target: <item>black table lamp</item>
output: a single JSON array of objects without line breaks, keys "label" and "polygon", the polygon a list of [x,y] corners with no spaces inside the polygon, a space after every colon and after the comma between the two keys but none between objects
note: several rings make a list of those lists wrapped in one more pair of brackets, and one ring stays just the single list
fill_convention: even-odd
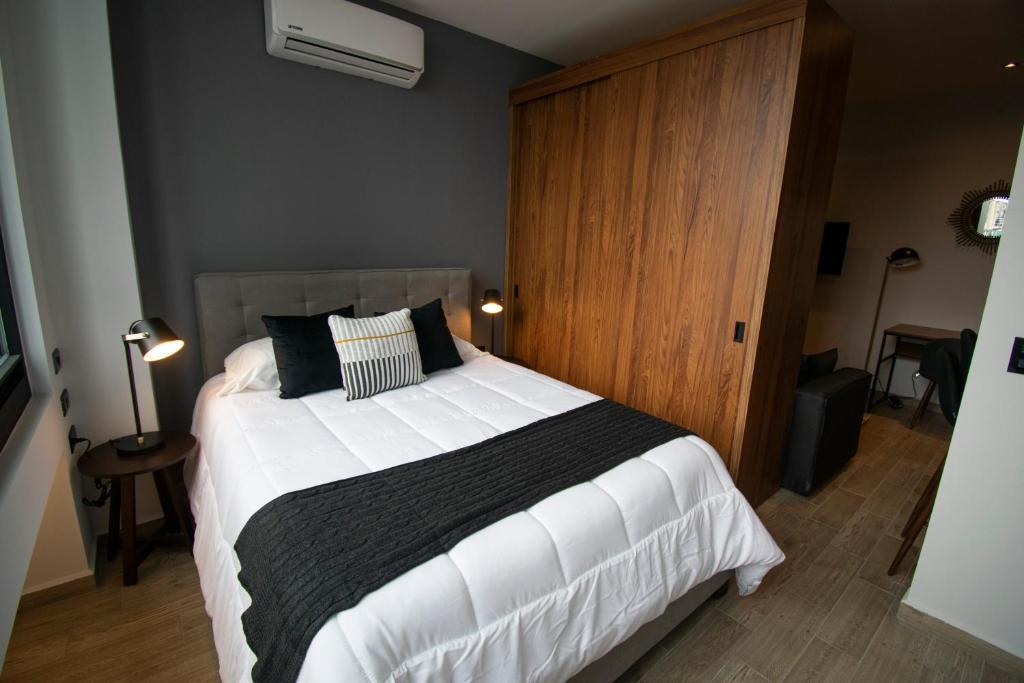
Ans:
[{"label": "black table lamp", "polygon": [[160,431],[142,433],[130,347],[130,344],[138,345],[146,362],[152,362],[164,359],[176,353],[185,345],[161,318],[149,318],[132,323],[127,334],[122,335],[130,385],[135,424],[135,434],[112,439],[111,443],[117,451],[123,454],[137,454],[146,452],[158,447],[164,442]]},{"label": "black table lamp", "polygon": [[868,370],[870,362],[872,348],[890,268],[902,269],[918,265],[921,260],[919,254],[914,249],[907,247],[902,247],[895,250],[887,257],[882,284],[879,294],[871,330],[871,334],[867,348],[864,369]]},{"label": "black table lamp", "polygon": [[496,289],[487,289],[484,293],[482,301],[481,310],[491,316],[491,344],[490,349],[491,353],[495,353],[495,316],[503,311],[502,301],[500,291]]}]

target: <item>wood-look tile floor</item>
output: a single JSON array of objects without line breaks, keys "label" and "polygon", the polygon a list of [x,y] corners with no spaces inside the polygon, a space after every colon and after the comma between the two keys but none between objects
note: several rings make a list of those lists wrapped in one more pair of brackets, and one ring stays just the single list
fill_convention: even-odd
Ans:
[{"label": "wood-look tile floor", "polygon": [[896,412],[884,407],[863,426],[858,453],[834,480],[808,499],[782,489],[762,505],[757,512],[786,554],[787,561],[769,573],[757,593],[739,599],[732,584],[728,596],[705,604],[620,679],[619,683],[684,681],[747,682],[933,681],[946,683],[1011,681],[1018,680],[989,663],[909,627],[896,620],[896,608],[911,579],[923,534],[895,577],[887,577],[887,568],[900,545],[900,532],[922,490],[947,447],[951,429],[939,414],[929,412],[913,432],[905,427],[914,405]]},{"label": "wood-look tile floor", "polygon": [[83,593],[19,611],[12,634],[0,681],[28,681],[39,682],[62,681],[163,681],[214,682],[219,680],[211,623],[205,612],[196,569],[190,554],[184,548],[156,548],[139,569],[139,585],[123,588],[117,562],[104,564],[102,584]]},{"label": "wood-look tile floor", "polygon": [[[949,428],[939,416],[929,414],[915,432],[903,426],[912,411],[909,407],[893,415],[875,415],[863,428],[859,453],[836,479],[810,499],[781,490],[757,510],[787,556],[787,561],[770,573],[756,594],[738,599],[733,586],[726,597],[705,604],[622,677],[619,683],[685,681],[807,681],[934,681],[947,683],[1013,681],[1012,677],[986,662],[897,622],[894,611],[908,584],[918,554],[912,552],[898,576],[888,577],[885,570],[899,545],[899,530],[948,443]],[[19,611],[0,681],[217,681],[217,659],[193,561],[184,550],[159,549],[140,567],[139,586],[122,588],[116,563],[106,563],[102,585],[87,592]]]}]

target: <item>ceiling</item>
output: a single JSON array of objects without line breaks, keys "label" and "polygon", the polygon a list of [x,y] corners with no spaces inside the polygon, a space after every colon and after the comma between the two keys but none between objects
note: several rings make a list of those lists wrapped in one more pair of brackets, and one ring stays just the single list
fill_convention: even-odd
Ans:
[{"label": "ceiling", "polygon": [[[1013,59],[1024,61],[1024,0],[829,0],[855,32],[855,48],[849,98],[855,102],[877,101],[932,93],[1024,84],[1024,67],[1006,71],[1001,64]],[[741,3],[731,0],[387,0],[392,4],[566,66],[608,52]]]}]

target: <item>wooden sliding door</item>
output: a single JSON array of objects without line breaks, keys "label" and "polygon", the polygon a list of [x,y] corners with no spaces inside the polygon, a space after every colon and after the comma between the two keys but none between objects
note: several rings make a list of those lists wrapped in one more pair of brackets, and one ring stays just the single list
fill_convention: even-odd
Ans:
[{"label": "wooden sliding door", "polygon": [[656,70],[653,64],[531,102],[518,110],[517,173],[513,183],[521,200],[511,204],[511,221],[517,228],[510,233],[514,313],[511,351],[539,370],[609,396],[614,389],[614,365],[620,342],[625,289],[633,287],[641,228],[642,199],[646,182],[649,145],[642,144],[651,127]]},{"label": "wooden sliding door", "polygon": [[512,90],[508,220],[506,254],[506,349],[539,371],[693,429],[719,449],[739,487],[755,505],[776,490],[838,138],[853,36],[842,21],[822,0],[757,0],[633,47],[550,74]]},{"label": "wooden sliding door", "polygon": [[734,434],[742,371],[750,347],[745,329],[743,341],[736,341],[736,323],[751,324],[761,270],[770,250],[787,138],[777,134],[790,115],[799,25],[791,21],[626,70],[515,106],[510,191],[508,277],[513,293],[508,350],[542,372],[689,427],[711,442],[728,460]]}]

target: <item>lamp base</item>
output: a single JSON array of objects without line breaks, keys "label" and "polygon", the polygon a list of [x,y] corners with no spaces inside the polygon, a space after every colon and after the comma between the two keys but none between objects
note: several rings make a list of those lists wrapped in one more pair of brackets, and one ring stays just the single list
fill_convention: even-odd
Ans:
[{"label": "lamp base", "polygon": [[156,431],[154,432],[146,432],[139,436],[134,434],[112,439],[110,443],[120,454],[129,455],[137,455],[151,451],[161,446],[164,442],[162,432]]}]

